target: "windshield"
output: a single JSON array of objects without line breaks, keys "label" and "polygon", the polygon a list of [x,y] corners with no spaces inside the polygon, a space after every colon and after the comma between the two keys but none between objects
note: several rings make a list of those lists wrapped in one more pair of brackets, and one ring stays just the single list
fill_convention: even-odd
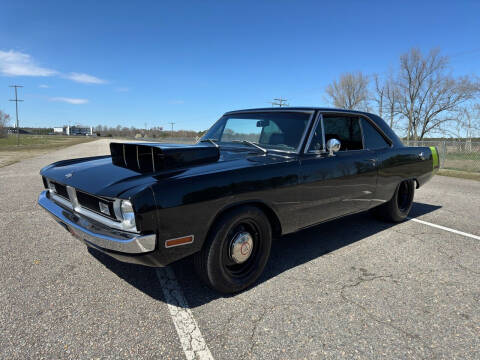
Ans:
[{"label": "windshield", "polygon": [[225,144],[230,144],[245,141],[251,142],[267,149],[274,149],[288,151],[296,151],[299,146],[301,141],[310,117],[310,113],[292,112],[280,112],[241,113],[226,115],[216,122],[202,138],[200,141],[213,140],[220,145]]}]

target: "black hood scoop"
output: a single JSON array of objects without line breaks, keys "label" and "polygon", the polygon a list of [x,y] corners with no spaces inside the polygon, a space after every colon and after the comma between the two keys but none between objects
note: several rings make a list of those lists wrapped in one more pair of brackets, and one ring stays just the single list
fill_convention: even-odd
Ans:
[{"label": "black hood scoop", "polygon": [[218,161],[220,155],[219,149],[211,145],[199,144],[192,145],[178,144],[144,143],[119,143],[111,142],[110,147],[112,162],[114,165],[129,169],[143,173],[149,173],[173,169],[214,162]]}]

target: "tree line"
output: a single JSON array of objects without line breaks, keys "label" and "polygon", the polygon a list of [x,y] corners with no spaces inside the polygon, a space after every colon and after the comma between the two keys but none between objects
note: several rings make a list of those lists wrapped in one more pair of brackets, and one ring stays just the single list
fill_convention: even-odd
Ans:
[{"label": "tree line", "polygon": [[194,138],[203,135],[204,131],[181,130],[171,131],[167,131],[160,127],[154,127],[146,129],[141,129],[134,127],[123,127],[118,125],[114,127],[110,127],[103,125],[99,125],[94,128],[94,133],[98,136],[112,137],[116,137],[159,138],[167,138],[171,137],[178,138]]},{"label": "tree line", "polygon": [[0,109],[0,138],[5,137],[7,134],[7,127],[10,121],[10,116],[2,111]]},{"label": "tree line", "polygon": [[382,75],[377,74],[367,75],[361,72],[350,72],[344,73],[326,87],[326,94],[329,102],[337,108],[375,112],[387,121],[391,127],[404,132],[407,140],[419,140],[436,135],[463,137],[470,139],[480,132],[480,82],[478,77],[470,75],[460,76],[453,76],[448,56],[442,56],[439,49],[434,49],[425,54],[418,49],[414,48],[400,56],[399,63],[396,69]]}]

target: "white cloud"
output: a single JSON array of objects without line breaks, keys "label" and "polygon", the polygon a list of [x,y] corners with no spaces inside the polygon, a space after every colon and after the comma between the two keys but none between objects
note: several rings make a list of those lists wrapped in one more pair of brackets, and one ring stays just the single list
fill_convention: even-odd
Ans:
[{"label": "white cloud", "polygon": [[14,50],[6,51],[0,51],[0,74],[8,76],[38,76],[42,77],[56,75],[58,72],[54,70],[38,66],[33,60],[29,54],[22,53]]},{"label": "white cloud", "polygon": [[116,90],[114,91],[119,92],[128,92],[130,89],[127,87],[118,87],[114,89]]},{"label": "white cloud", "polygon": [[[63,74],[58,71],[40,66],[36,64],[31,55],[14,50],[4,51],[0,51],[0,75],[9,76],[31,76],[38,77],[59,76],[76,82],[88,84],[105,84],[107,81],[89,74],[73,72],[67,74]],[[42,85],[39,87],[46,87]]]},{"label": "white cloud", "polygon": [[37,87],[42,88],[49,88],[49,86],[45,84],[41,84]]},{"label": "white cloud", "polygon": [[88,103],[88,99],[76,98],[58,97],[54,97],[49,99],[50,101],[59,102],[63,102],[71,104],[79,105],[80,104],[84,104]]},{"label": "white cloud", "polygon": [[72,73],[64,75],[64,77],[73,81],[81,83],[92,84],[103,84],[107,83],[107,81],[96,77],[94,76],[82,73],[78,73],[72,72]]}]

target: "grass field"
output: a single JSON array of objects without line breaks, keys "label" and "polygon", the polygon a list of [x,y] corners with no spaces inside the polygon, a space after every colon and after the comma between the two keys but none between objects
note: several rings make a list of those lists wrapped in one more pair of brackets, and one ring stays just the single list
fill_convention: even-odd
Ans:
[{"label": "grass field", "polygon": [[83,136],[67,136],[45,135],[20,135],[20,145],[17,146],[17,135],[10,135],[4,138],[0,138],[0,151],[6,150],[11,151],[21,151],[27,148],[29,149],[34,148],[57,148],[71,145],[81,143],[92,140],[92,138]]},{"label": "grass field", "polygon": [[16,135],[10,135],[4,138],[0,138],[0,167],[6,166],[27,158],[32,157],[46,153],[50,151],[55,150],[69,146],[94,140],[94,138],[83,136],[67,136],[45,135],[20,135],[20,145],[17,147],[17,139]]},{"label": "grass field", "polygon": [[447,155],[447,160],[474,160],[479,162],[480,164],[480,152],[448,152]]},{"label": "grass field", "polygon": [[448,153],[443,163],[443,169],[455,170],[469,172],[480,174],[480,152],[466,152],[462,153],[455,152]]}]

